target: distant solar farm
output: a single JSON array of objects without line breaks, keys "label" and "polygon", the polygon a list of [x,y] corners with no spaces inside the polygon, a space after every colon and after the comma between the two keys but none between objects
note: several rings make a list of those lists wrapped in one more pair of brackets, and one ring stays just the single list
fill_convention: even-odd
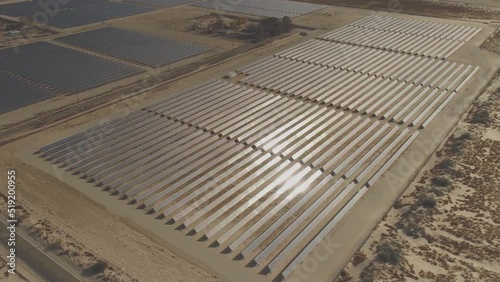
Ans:
[{"label": "distant solar farm", "polygon": [[119,58],[136,63],[151,67],[164,65],[170,63],[192,56],[196,55],[208,50],[206,47],[168,39],[161,38],[150,35],[109,27],[57,38],[56,40],[71,45],[96,52]]},{"label": "distant solar farm", "polygon": [[174,7],[175,6],[187,4],[199,1],[200,0],[126,0],[126,2],[140,4],[153,7],[164,8]]},{"label": "distant solar farm", "polygon": [[43,95],[31,100],[29,92],[22,91],[13,84],[2,93],[2,97],[11,97],[5,99],[0,107],[0,112],[4,112],[21,107],[20,101],[24,101],[22,105],[33,103],[59,94],[74,94],[143,72],[142,70],[123,64],[107,60],[88,54],[45,42],[38,42],[17,47],[0,50],[0,70],[12,80],[16,79],[31,88],[42,88],[44,92],[52,93],[49,95]]},{"label": "distant solar farm", "polygon": [[[0,72],[4,80],[10,80],[1,86],[6,90],[1,92],[5,99],[0,108],[0,114],[12,110],[62,94],[75,94],[144,72],[139,68],[96,56],[82,51],[78,51],[48,42],[39,42],[0,50]],[[139,64],[155,67],[170,63],[207,51],[205,47],[114,28],[106,28],[58,38],[55,40],[65,43]],[[35,96],[33,91],[41,91],[41,95]],[[103,35],[107,40],[99,40]],[[21,91],[28,87],[31,91]]]},{"label": "distant solar farm", "polygon": [[274,17],[281,18],[287,16],[291,18],[317,11],[326,7],[327,6],[315,4],[281,0],[250,0],[242,1],[220,0],[206,0],[191,4],[194,6],[228,12],[245,14],[257,16]]},{"label": "distant solar farm", "polygon": [[95,0],[87,1],[81,0],[75,1],[71,0],[68,4],[61,5],[59,10],[49,17],[48,15],[42,16],[39,14],[43,10],[36,1],[20,2],[0,5],[0,14],[16,17],[24,16],[29,18],[36,22],[60,28],[69,28],[119,18],[150,12],[155,10],[155,8],[139,6],[118,2],[111,2],[108,0]]},{"label": "distant solar farm", "polygon": [[[372,16],[252,63],[237,70],[239,77],[234,81],[216,79],[205,82],[125,116],[43,147],[39,151],[40,157],[83,175],[87,179],[108,189],[114,194],[127,198],[174,228],[184,230],[196,240],[208,241],[214,247],[274,278],[288,278],[329,232],[336,228],[346,214],[392,165],[476,74],[479,67],[448,61],[448,57],[481,30],[477,28],[403,19],[385,16]],[[285,14],[301,13],[301,8]],[[93,149],[83,152],[77,149],[82,147]]]}]

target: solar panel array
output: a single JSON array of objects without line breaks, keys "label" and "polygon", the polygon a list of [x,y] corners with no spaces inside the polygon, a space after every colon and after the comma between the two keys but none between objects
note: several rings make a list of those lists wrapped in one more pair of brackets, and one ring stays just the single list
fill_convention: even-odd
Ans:
[{"label": "solar panel array", "polygon": [[[27,16],[31,16],[39,12],[45,12],[44,8],[45,2],[31,1],[21,1],[23,2],[18,2],[3,4],[0,3],[0,14],[14,17]],[[69,1],[64,1],[68,3],[60,4],[59,9],[60,10],[79,7],[82,6],[95,4],[100,3],[107,2],[110,0],[73,0]]]},{"label": "solar panel array", "polygon": [[417,55],[439,58],[447,58],[482,29],[478,28],[413,20],[384,16],[371,16],[344,27],[322,35],[319,39],[356,45]]},{"label": "solar panel array", "polygon": [[135,15],[156,10],[154,8],[129,4],[118,2],[111,2],[108,0],[72,0],[67,3],[60,3],[56,11],[47,11],[47,8],[35,1],[20,2],[0,5],[0,14],[17,17],[25,16],[34,21],[61,28],[69,28],[94,23],[101,22],[113,19]]},{"label": "solar panel array", "polygon": [[251,15],[269,17],[276,17],[280,18],[287,16],[292,18],[319,10],[324,8],[327,6],[316,4],[282,0],[252,0],[242,1],[220,0],[207,0],[205,1],[198,2],[191,4],[194,6],[211,9],[228,12],[247,14]]},{"label": "solar panel array", "polygon": [[[239,81],[244,84],[309,101],[397,122],[413,126],[422,126],[427,124],[426,117],[430,116],[449,95],[453,95],[478,70],[473,67],[441,60],[393,53],[384,51],[368,52],[368,56],[363,55],[365,48],[359,52],[359,47],[330,43],[324,46],[323,42],[312,40],[300,46],[289,49],[239,70],[245,77]],[[320,45],[320,48],[311,48],[316,45]],[[310,56],[312,61],[307,60]]]},{"label": "solar panel array", "polygon": [[185,58],[199,54],[208,50],[208,48],[193,44],[154,36],[110,27],[94,30],[81,33],[57,38],[56,40],[61,42],[97,52],[147,66],[156,66],[168,64]]},{"label": "solar panel array", "polygon": [[16,75],[32,82],[49,86],[52,88],[69,94],[76,93],[136,74],[140,73],[142,70],[119,63],[103,59],[84,53],[69,49],[45,42],[37,42],[35,43],[19,46],[18,45],[17,50],[13,48],[4,49],[0,50],[0,70]]},{"label": "solar panel array", "polygon": [[0,99],[3,101],[0,105],[0,114],[20,108],[34,103],[54,97],[53,91],[50,90],[40,85],[36,85],[17,77],[8,74],[0,70]]},{"label": "solar panel array", "polygon": [[117,2],[107,2],[93,5],[83,6],[73,9],[65,9],[60,11],[53,17],[49,18],[49,25],[55,26],[61,28],[68,28],[105,21],[149,12],[156,10],[153,8]]},{"label": "solar panel array", "polygon": [[163,8],[167,8],[182,5],[191,3],[199,1],[200,0],[125,0],[128,2],[155,7]]},{"label": "solar panel array", "polygon": [[95,183],[108,188],[112,193],[126,198],[185,233],[222,250],[226,254],[276,278],[288,278],[294,270],[337,225],[356,203],[392,165],[448,103],[477,72],[477,68],[437,59],[319,40],[311,40],[240,69],[241,77],[235,83],[219,80],[212,80],[190,88],[173,97],[148,106],[141,110],[39,149],[41,157],[79,173]]},{"label": "solar panel array", "polygon": [[[185,229],[233,250],[234,255],[254,258],[259,265],[275,270],[270,261],[282,267],[291,259],[271,256],[285,247],[292,250],[285,255],[301,252],[301,246],[314,238],[314,232],[324,227],[318,223],[334,216],[359,193],[363,191],[365,184],[396,153],[417,134],[386,123],[367,119],[325,107],[220,81],[213,81],[186,92],[175,98],[41,149],[46,157],[86,176],[119,194],[124,195],[165,216],[165,220],[179,224]],[[264,237],[257,231],[267,227],[279,230],[286,227],[285,222],[293,223],[290,234],[280,236],[271,232]],[[294,236],[301,226],[309,226],[302,233],[300,241]],[[273,224],[272,217],[280,218],[280,225]],[[324,210],[324,203],[336,202]],[[264,242],[275,242],[267,247]]]}]

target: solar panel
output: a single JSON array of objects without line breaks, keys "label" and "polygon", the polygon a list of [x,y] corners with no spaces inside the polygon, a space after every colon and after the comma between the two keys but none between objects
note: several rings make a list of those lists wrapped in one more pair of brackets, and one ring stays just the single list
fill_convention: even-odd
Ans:
[{"label": "solar panel", "polygon": [[250,0],[244,1],[218,0],[206,0],[208,1],[203,1],[192,4],[194,6],[228,12],[247,14],[258,16],[271,17],[276,17],[281,18],[285,16],[294,17],[306,14],[325,8],[326,6],[317,4],[294,2],[295,1],[275,0]]},{"label": "solar panel", "polygon": [[423,55],[438,58],[446,58],[450,55],[481,30],[479,29],[461,26],[433,23],[429,23],[383,16],[372,16],[367,19],[353,23],[347,26],[328,33],[319,37],[320,39],[357,45],[411,54]]},{"label": "solar panel", "polygon": [[190,43],[164,38],[154,36],[142,33],[134,32],[116,28],[109,27],[57,38],[57,41],[76,46],[85,49],[130,61],[152,67],[159,66],[178,61],[185,58],[199,54],[208,50],[208,48]]},{"label": "solar panel", "polygon": [[48,89],[31,84],[24,80],[8,75],[0,70],[0,97],[2,101],[0,104],[0,114],[4,113],[51,98],[56,95]]},{"label": "solar panel", "polygon": [[119,63],[107,60],[94,56],[45,42],[38,42],[19,46],[17,52],[12,48],[0,50],[0,68],[37,82],[50,86],[68,93],[76,93],[100,86],[142,72],[142,70]]},{"label": "solar panel", "polygon": [[[4,4],[0,4],[0,14],[14,17],[27,16],[32,16],[37,13],[47,13],[45,9],[45,3],[41,1],[23,1],[19,2]],[[66,3],[59,3],[57,12],[67,9],[88,5],[99,3],[109,2],[109,0],[73,0],[69,1],[63,1]],[[53,1],[57,4],[59,2]]]},{"label": "solar panel", "polygon": [[68,28],[106,21],[109,20],[150,12],[155,10],[154,8],[134,5],[118,2],[105,2],[103,3],[98,3],[93,5],[81,6],[71,9],[66,9],[58,11],[58,13],[48,19],[48,24],[60,28]]},{"label": "solar panel", "polygon": [[[420,130],[411,127],[425,128],[478,70],[472,67],[430,58],[379,49],[398,45],[409,53],[417,53],[423,48],[438,54],[449,54],[462,42],[455,39],[469,37],[475,30],[412,21],[400,22],[396,19],[386,17],[357,21],[358,30],[352,31],[354,26],[338,29],[337,34],[365,47],[319,40],[311,40],[240,69],[243,78],[237,82],[214,80],[197,85],[146,107],[139,112],[42,148],[46,158],[58,160],[117,194],[128,197],[150,213],[163,215],[172,224],[203,241],[209,239],[214,247],[218,246],[238,253],[237,258],[244,258],[283,278],[290,276],[294,270],[341,221],[347,213],[416,139]],[[437,40],[454,41],[450,46],[439,45],[429,49],[425,46]],[[440,38],[447,29],[450,34],[447,39]],[[381,32],[392,36],[378,38]],[[91,149],[75,153],[81,147]]]},{"label": "solar panel", "polygon": [[163,8],[167,8],[196,2],[199,0],[126,0],[126,2],[129,2],[144,5],[155,7]]}]

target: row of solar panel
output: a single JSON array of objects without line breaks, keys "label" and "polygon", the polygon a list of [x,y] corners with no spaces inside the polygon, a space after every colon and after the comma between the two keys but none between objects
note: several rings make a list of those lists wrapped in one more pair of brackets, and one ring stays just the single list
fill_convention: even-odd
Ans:
[{"label": "row of solar panel", "polygon": [[[312,40],[293,48],[288,49],[274,55],[274,57],[286,58],[297,61],[310,63],[323,66],[388,78],[407,81],[422,82],[427,78],[427,84],[430,79],[422,72],[430,67],[438,67],[443,64],[448,64],[447,61],[415,56],[383,50],[351,45],[318,40]],[[239,71],[245,73],[246,68]],[[274,62],[280,62],[276,58]],[[251,67],[258,64],[252,64]]]},{"label": "row of solar panel", "polygon": [[33,15],[39,12],[46,12],[46,10],[52,9],[60,11],[60,10],[69,9],[90,5],[102,3],[109,2],[109,0],[72,0],[62,5],[56,7],[57,2],[53,3],[54,7],[45,2],[29,1],[24,1],[8,3],[4,3],[0,4],[0,14],[15,17],[28,16]]},{"label": "row of solar panel", "polygon": [[95,56],[73,50],[45,42],[38,42],[7,49],[0,50],[0,69],[11,72],[28,79],[63,91],[67,93],[77,93],[89,89],[142,72],[142,70],[123,64],[99,58]]},{"label": "row of solar panel", "polygon": [[331,41],[345,43],[368,47],[405,53],[409,54],[426,56],[441,59],[445,59],[452,55],[456,50],[462,46],[465,42],[461,41],[454,41],[446,40],[430,37],[425,37],[409,34],[387,32],[367,29],[351,26],[349,26],[323,35],[319,39]]},{"label": "row of solar panel", "polygon": [[50,6],[42,1],[33,1],[19,2],[0,5],[0,14],[16,17],[26,17],[38,24],[54,26],[60,28],[68,28],[95,23],[144,13],[154,11],[154,8],[129,4],[118,2],[111,2],[108,0],[82,0],[76,1],[72,0],[64,4],[60,4],[56,7]]},{"label": "row of solar panel", "polygon": [[[336,154],[335,176],[272,152],[254,149],[250,146],[203,132],[194,128],[142,110],[130,116],[102,126],[41,149],[46,156],[105,185],[138,201],[187,228],[191,226],[194,232],[238,252],[240,257],[251,258],[257,265],[266,266],[271,272],[286,266],[302,249],[300,244],[314,244],[316,233],[333,224],[324,225],[325,220],[337,222],[346,203],[360,199],[355,197],[363,185],[349,184],[341,176],[351,181],[366,183],[405,144],[409,144],[413,139],[409,131],[374,122],[370,125],[347,114],[330,112],[337,117],[319,121],[320,115],[301,115],[297,113],[288,113],[287,124],[261,138],[260,144],[271,138],[273,133],[287,129],[289,133],[276,144],[288,149],[288,145],[302,139],[292,133],[302,132],[318,138],[318,145]],[[345,132],[354,128],[363,129],[361,135],[337,133],[335,129]],[[327,208],[323,208],[325,203],[330,203]],[[319,127],[325,121],[328,125]],[[289,205],[295,208],[285,209]]]},{"label": "row of solar panel", "polygon": [[[58,94],[73,94],[81,92],[143,72],[144,70],[121,63],[105,59],[86,53],[46,42],[39,42],[11,48],[0,50],[0,71],[3,71],[4,80],[9,79],[9,83],[4,83],[1,97],[4,101],[0,112],[7,112],[54,96]],[[114,28],[105,28],[57,38],[56,41],[139,64],[154,67],[171,63],[199,54],[208,50],[206,47],[135,32]]]},{"label": "row of solar panel", "polygon": [[310,13],[325,8],[326,6],[317,4],[296,2],[295,1],[277,0],[250,0],[242,1],[220,0],[208,0],[199,2],[191,4],[194,6],[211,9],[228,12],[247,14],[251,15],[269,17],[274,17],[281,18],[285,16],[292,17],[290,18]]},{"label": "row of solar panel", "polygon": [[149,6],[161,8],[168,8],[172,7],[191,3],[199,1],[200,0],[124,0],[127,2],[139,4]]},{"label": "row of solar panel", "polygon": [[199,54],[208,50],[206,47],[189,43],[154,36],[142,33],[134,32],[116,28],[109,27],[98,29],[67,36],[56,38],[57,41],[111,56],[152,67],[160,66],[178,61],[185,58]]},{"label": "row of solar panel", "polygon": [[165,8],[192,3],[193,6],[239,13],[271,17],[280,17],[287,16],[294,17],[315,11],[324,8],[325,6],[315,4],[281,0],[254,0],[237,3],[230,1],[211,0],[198,2],[193,0],[127,0],[127,2],[141,5],[134,5],[121,2],[113,2],[109,0],[77,0],[62,4],[53,7],[48,4],[34,1],[17,2],[0,5],[0,14],[16,17],[27,17],[37,23],[54,26],[60,28],[68,28],[100,22],[144,13],[153,11],[157,8]]},{"label": "row of solar panel", "polygon": [[[446,61],[394,53],[382,51],[382,55],[375,55],[371,52],[367,52],[372,56],[366,56],[366,54],[352,52],[347,49],[352,48],[356,51],[357,47],[348,45],[343,45],[348,47],[340,54],[330,53],[329,55],[336,58],[329,59],[332,63],[328,64],[316,63],[317,58],[299,57],[278,54],[273,57],[270,57],[240,69],[237,71],[248,76],[242,79],[243,82],[251,81],[259,78],[266,79],[265,75],[274,69],[295,69],[296,73],[306,73],[299,68],[307,68],[321,72],[347,72],[352,74],[372,76],[376,77],[405,82],[411,82],[415,84],[420,84],[424,86],[436,86],[440,81],[439,76],[443,70],[457,64]],[[309,76],[313,78],[317,75],[311,72]],[[328,52],[322,50],[321,53]],[[290,70],[289,74],[294,73]]]},{"label": "row of solar panel", "polygon": [[[221,247],[237,258],[286,278],[341,220],[347,212],[412,143],[419,134],[418,130],[405,128],[410,125],[426,127],[477,71],[471,67],[425,58],[413,59],[390,51],[397,59],[383,57],[388,52],[377,52],[377,59],[386,58],[393,71],[390,76],[372,62],[358,60],[354,65],[342,58],[328,66],[310,63],[315,54],[300,57],[310,46],[306,44],[284,52],[291,58],[270,57],[244,68],[245,82],[271,91],[266,91],[216,80],[200,84],[139,111],[70,137],[40,149],[43,157],[79,173],[119,195],[125,196],[179,228]],[[340,111],[323,104],[317,92],[338,88],[328,94],[334,96],[338,106],[353,112]],[[404,122],[405,127],[367,117],[355,112],[367,113],[371,108],[377,116]],[[340,47],[337,43],[315,47],[321,56]],[[293,93],[279,92],[289,83],[295,87]],[[369,50],[350,46],[361,54]],[[362,105],[371,106],[363,112],[358,109]]]},{"label": "row of solar panel", "polygon": [[14,76],[6,73],[0,70],[0,98],[3,100],[0,104],[0,114],[4,113],[38,102],[55,97],[54,92],[42,86],[37,86]]},{"label": "row of solar panel", "polygon": [[467,41],[478,32],[482,29],[465,26],[440,23],[435,23],[423,21],[399,18],[390,16],[374,15],[350,24],[348,25],[362,28],[399,33],[417,35],[448,40]]},{"label": "row of solar panel", "polygon": [[[411,126],[424,126],[431,121],[425,118],[434,117],[433,111],[440,108],[441,103],[451,94],[464,85],[475,73],[478,69],[471,66],[437,60],[414,57],[418,60],[413,64],[409,64],[402,57],[398,64],[389,68],[388,77],[376,76],[361,72],[357,73],[340,69],[333,70],[327,67],[274,57],[268,59],[239,70],[248,76],[241,79],[240,83],[257,87],[278,93],[293,96],[305,100],[327,105],[405,124]],[[385,66],[375,62],[360,65],[359,69],[372,69]],[[382,71],[374,73],[386,73]]]}]

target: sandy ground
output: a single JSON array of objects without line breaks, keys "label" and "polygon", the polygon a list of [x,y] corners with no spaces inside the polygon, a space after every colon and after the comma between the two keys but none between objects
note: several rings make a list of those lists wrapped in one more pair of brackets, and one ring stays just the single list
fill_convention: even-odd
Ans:
[{"label": "sandy ground", "polygon": [[[360,280],[365,281],[413,281],[417,280],[450,281],[500,281],[500,241],[498,237],[500,233],[500,172],[497,167],[500,150],[500,83],[498,79],[475,103],[436,153],[398,201],[344,270],[342,276],[338,281]],[[376,247],[388,242],[398,248],[402,254],[399,264],[393,265],[381,262]],[[437,177],[444,177],[451,182],[446,185],[438,185],[432,180]],[[433,198],[436,204],[434,208],[425,206],[422,201],[426,198]],[[481,112],[487,112],[488,118],[481,119]]]}]

